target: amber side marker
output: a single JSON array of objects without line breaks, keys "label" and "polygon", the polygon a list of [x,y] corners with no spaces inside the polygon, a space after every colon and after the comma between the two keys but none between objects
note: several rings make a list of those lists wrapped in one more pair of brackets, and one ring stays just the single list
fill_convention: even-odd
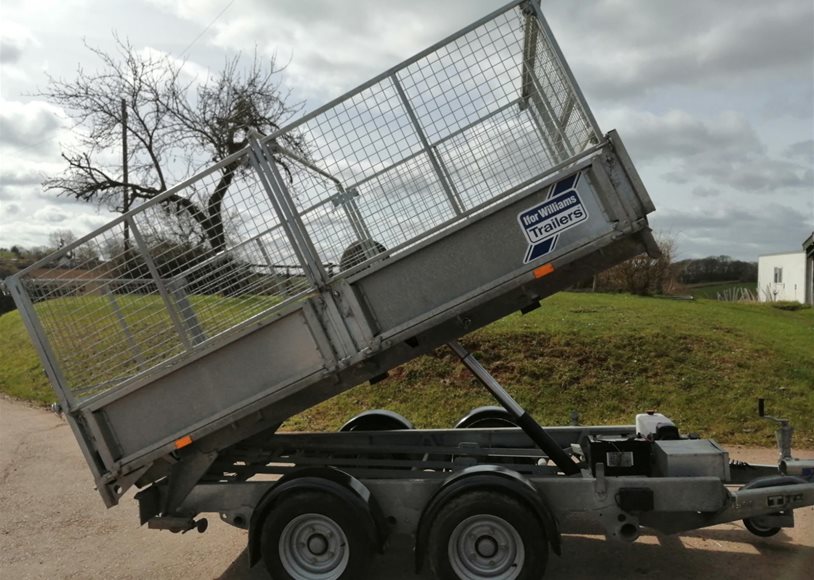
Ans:
[{"label": "amber side marker", "polygon": [[539,267],[533,270],[533,275],[534,273],[535,278],[541,278],[550,274],[554,272],[554,266],[550,263]]},{"label": "amber side marker", "polygon": [[192,443],[192,438],[188,435],[183,437],[176,440],[175,443],[175,448],[178,449],[184,448]]}]

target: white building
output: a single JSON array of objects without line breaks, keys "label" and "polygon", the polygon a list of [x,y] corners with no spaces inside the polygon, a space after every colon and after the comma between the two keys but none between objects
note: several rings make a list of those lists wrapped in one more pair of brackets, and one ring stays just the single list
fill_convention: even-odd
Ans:
[{"label": "white building", "polygon": [[760,301],[796,301],[801,303],[814,304],[814,233],[803,244],[803,251],[760,256],[758,260],[758,293]]}]

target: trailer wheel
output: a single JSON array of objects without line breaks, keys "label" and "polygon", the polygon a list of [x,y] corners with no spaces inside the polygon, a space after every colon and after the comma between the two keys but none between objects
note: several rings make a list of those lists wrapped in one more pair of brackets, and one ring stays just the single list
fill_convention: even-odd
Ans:
[{"label": "trailer wheel", "polygon": [[[745,485],[740,489],[759,489],[769,487],[779,487],[806,483],[804,479],[794,476],[774,476],[753,480]],[[772,527],[759,524],[761,518],[745,518],[743,523],[747,530],[759,537],[771,537],[778,533],[781,529],[780,527]]]},{"label": "trailer wheel", "polygon": [[413,424],[403,416],[392,411],[381,409],[376,409],[363,412],[357,415],[348,421],[340,428],[340,432],[355,431],[411,430],[414,429]]},{"label": "trailer wheel", "polygon": [[474,491],[457,496],[441,509],[432,524],[428,544],[428,552],[430,567],[434,577],[444,580],[538,580],[543,577],[548,557],[548,543],[544,530],[522,502],[508,494],[492,491]]},{"label": "trailer wheel", "polygon": [[743,523],[747,530],[753,534],[760,537],[770,537],[775,535],[782,529],[779,527],[768,527],[762,526],[755,520],[751,518],[745,518]]},{"label": "trailer wheel", "polygon": [[316,491],[304,491],[288,498],[272,511],[264,522],[261,543],[261,552],[270,575],[276,580],[345,580],[362,578],[374,551],[370,532],[356,510],[332,494]]},{"label": "trailer wheel", "polygon": [[512,428],[518,426],[515,420],[508,411],[501,407],[493,406],[486,406],[473,409],[458,421],[455,426],[456,429],[471,428]]}]

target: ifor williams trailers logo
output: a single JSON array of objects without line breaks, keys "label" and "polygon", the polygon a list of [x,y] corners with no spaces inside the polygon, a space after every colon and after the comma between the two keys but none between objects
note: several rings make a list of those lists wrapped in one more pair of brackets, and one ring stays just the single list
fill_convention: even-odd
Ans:
[{"label": "ifor williams trailers logo", "polygon": [[585,221],[590,217],[576,189],[582,173],[578,173],[560,181],[550,188],[546,201],[518,214],[518,221],[525,236],[529,243],[523,263],[528,263],[553,251],[556,247],[559,238],[559,234]]}]

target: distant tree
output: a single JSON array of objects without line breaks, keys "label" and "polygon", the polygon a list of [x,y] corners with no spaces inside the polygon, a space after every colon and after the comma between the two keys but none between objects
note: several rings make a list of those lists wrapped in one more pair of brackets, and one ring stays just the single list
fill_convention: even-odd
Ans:
[{"label": "distant tree", "polygon": [[735,260],[728,256],[720,256],[712,256],[701,259],[695,259],[685,260],[677,263],[681,271],[679,279],[684,284],[694,284],[718,282],[730,282],[734,281],[745,282],[757,282],[757,263]]},{"label": "distant tree", "polygon": [[72,230],[68,229],[63,230],[55,230],[48,235],[49,245],[55,249],[60,249],[76,241],[76,237]]},{"label": "distant tree", "polygon": [[[92,268],[100,263],[100,256],[97,247],[92,244],[82,244],[63,253],[56,265],[67,268]],[[72,245],[78,240],[76,236],[71,229],[54,230],[49,236],[49,242],[48,253],[62,249]]]},{"label": "distant tree", "polygon": [[[103,204],[113,210],[122,211],[125,187],[135,203],[153,198],[204,165],[224,160],[247,145],[251,130],[265,136],[277,130],[301,108],[300,104],[290,102],[289,93],[280,89],[279,78],[284,67],[278,66],[274,58],[262,60],[255,54],[249,66],[244,66],[239,56],[227,62],[222,70],[199,84],[185,79],[182,65],[165,56],[137,50],[128,42],[116,38],[116,51],[111,53],[85,45],[100,63],[101,69],[91,72],[80,66],[73,81],[50,77],[48,87],[38,95],[64,108],[74,123],[78,145],[61,153],[67,165],[62,173],[45,180],[46,189],[81,200]],[[191,197],[172,196],[165,200],[166,214],[185,220],[216,254],[227,246],[223,202],[230,188],[247,168],[236,160],[223,166],[214,186]],[[124,182],[122,169],[110,150],[120,150],[123,119],[121,101],[123,97],[126,105],[129,152],[129,179]],[[304,140],[295,134],[285,134],[279,144],[301,155],[305,153]],[[278,162],[289,172],[284,158],[277,158]]]},{"label": "distant tree", "polygon": [[10,249],[0,248],[0,280],[1,280],[19,271],[24,269],[50,252],[46,247],[32,248],[30,249],[20,245],[12,245]]},{"label": "distant tree", "polygon": [[640,295],[664,294],[671,292],[675,283],[674,272],[672,265],[675,249],[675,243],[671,238],[662,237],[656,241],[662,254],[655,258],[646,254],[642,254],[619,264],[596,276],[594,280],[594,288],[600,290],[622,291]]}]

